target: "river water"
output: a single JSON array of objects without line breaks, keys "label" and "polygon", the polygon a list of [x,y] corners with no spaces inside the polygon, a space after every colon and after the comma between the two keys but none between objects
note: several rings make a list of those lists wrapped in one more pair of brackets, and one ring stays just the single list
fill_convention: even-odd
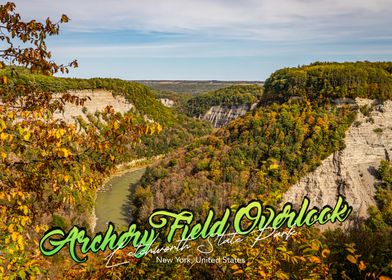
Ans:
[{"label": "river water", "polygon": [[95,231],[106,231],[108,222],[111,221],[115,226],[118,231],[118,227],[129,225],[130,219],[130,210],[127,206],[129,203],[129,198],[131,194],[131,187],[141,178],[145,171],[145,167],[129,171],[121,175],[111,178],[104,186],[104,190],[97,193],[95,211],[97,220],[96,221]]}]

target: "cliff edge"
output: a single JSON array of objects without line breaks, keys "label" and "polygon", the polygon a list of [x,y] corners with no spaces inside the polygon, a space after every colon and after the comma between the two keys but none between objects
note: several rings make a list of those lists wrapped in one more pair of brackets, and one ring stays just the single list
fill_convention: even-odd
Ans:
[{"label": "cliff edge", "polygon": [[[374,184],[377,180],[377,169],[381,160],[390,160],[392,157],[392,101],[387,101],[380,105],[375,101],[363,99],[356,99],[356,102],[360,108],[369,108],[366,110],[359,110],[358,114],[356,119],[346,133],[344,149],[333,154],[326,158],[317,169],[301,179],[298,183],[292,186],[283,196],[283,202],[292,202],[296,207],[302,202],[304,195],[309,198],[312,206],[321,207],[328,204],[334,207],[338,194],[345,196],[349,204],[353,207],[353,211],[348,221],[344,222],[341,226],[345,228],[355,225],[359,219],[368,217],[367,210],[371,205],[375,205],[374,195],[375,191]],[[337,224],[329,224],[328,227],[336,228]]]}]

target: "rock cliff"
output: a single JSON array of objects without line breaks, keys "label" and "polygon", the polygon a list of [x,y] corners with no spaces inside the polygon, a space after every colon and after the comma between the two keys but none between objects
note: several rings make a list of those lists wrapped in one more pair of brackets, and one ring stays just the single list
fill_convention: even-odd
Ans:
[{"label": "rock cliff", "polygon": [[[124,113],[135,107],[127,101],[123,96],[114,96],[110,91],[99,89],[95,90],[89,90],[69,91],[70,95],[75,95],[81,98],[90,97],[90,100],[87,100],[84,105],[88,112],[94,113],[99,110],[103,110],[107,106],[112,106],[115,112]],[[68,122],[73,120],[72,118],[80,115],[83,116],[83,106],[78,106],[67,102],[64,109],[64,113],[55,113],[54,116],[56,118],[61,118]]]},{"label": "rock cliff", "polygon": [[[297,206],[301,203],[304,196],[306,196],[310,199],[313,206],[321,207],[327,204],[333,206],[335,205],[337,195],[342,194],[353,208],[353,212],[350,216],[350,221],[344,222],[341,226],[344,228],[355,225],[359,218],[366,218],[368,207],[375,204],[374,195],[375,191],[374,184],[377,179],[375,174],[381,160],[390,160],[392,157],[392,101],[388,101],[383,104],[379,104],[370,100],[357,99],[356,102],[359,106],[372,106],[372,110],[364,114],[358,111],[357,118],[346,133],[344,149],[333,154],[326,158],[316,170],[300,180],[297,184],[293,185],[283,196],[283,202],[289,201]],[[336,224],[329,224],[328,227],[336,227]]]},{"label": "rock cliff", "polygon": [[211,122],[215,128],[221,127],[225,125],[231,121],[243,115],[252,110],[256,107],[257,103],[255,103],[250,105],[246,104],[235,106],[228,107],[216,106],[211,107],[205,114],[199,117],[201,119]]},{"label": "rock cliff", "polygon": [[170,108],[174,106],[175,102],[173,100],[166,98],[159,98],[159,101],[165,106]]}]

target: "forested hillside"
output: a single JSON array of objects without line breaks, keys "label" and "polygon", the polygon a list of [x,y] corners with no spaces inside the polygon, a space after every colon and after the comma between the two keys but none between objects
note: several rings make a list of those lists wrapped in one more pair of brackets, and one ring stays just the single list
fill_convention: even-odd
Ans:
[{"label": "forested hillside", "polygon": [[392,98],[392,62],[366,62],[326,63],[317,62],[312,64],[295,68],[284,68],[273,73],[265,82],[265,89],[264,100],[272,102],[283,101],[287,101],[291,97],[297,97],[308,98],[313,100],[324,101],[336,98],[354,98],[358,97],[383,100]]},{"label": "forested hillside", "polygon": [[[265,104],[249,114],[236,120],[209,136],[198,140],[189,146],[180,150],[148,169],[134,193],[133,210],[139,220],[143,221],[154,208],[184,209],[192,209],[199,218],[205,216],[208,209],[212,207],[217,210],[234,205],[242,204],[251,199],[260,199],[267,204],[278,205],[284,192],[302,177],[317,167],[324,158],[344,147],[344,139],[345,133],[355,119],[358,106],[347,105],[335,106],[330,102],[336,98],[348,97],[352,98],[359,97],[384,100],[392,97],[390,89],[392,85],[390,70],[390,63],[318,63],[303,67],[282,69],[272,74],[265,84]],[[312,244],[312,248],[323,248],[323,257],[310,257],[309,263],[320,263],[319,270],[313,270],[314,274],[301,274],[301,260],[294,261],[295,265],[291,266],[289,258],[273,264],[265,260],[265,263],[254,261],[249,264],[253,270],[260,269],[272,278],[274,274],[267,274],[267,266],[276,265],[275,269],[288,277],[319,279],[329,275],[339,279],[345,275],[351,279],[359,279],[366,276],[375,279],[382,274],[391,275],[390,257],[391,253],[391,224],[388,217],[391,211],[386,209],[386,205],[391,206],[390,192],[384,187],[378,189],[377,202],[383,196],[379,206],[381,210],[369,210],[372,214],[368,220],[345,235],[341,231],[329,232],[324,236],[305,229],[299,229],[305,237],[300,243],[299,248],[304,248],[315,239],[324,241],[321,247]],[[298,247],[286,244],[289,255],[293,256],[298,253]],[[276,250],[280,245],[272,243],[260,250]],[[380,172],[384,174],[389,170],[390,162]],[[366,244],[360,241],[366,236]],[[321,262],[329,268],[321,268]],[[301,98],[290,99],[293,95]]]},{"label": "forested hillside", "polygon": [[128,158],[143,157],[148,157],[165,153],[178,147],[188,144],[196,137],[207,134],[212,130],[208,123],[188,117],[162,105],[156,98],[155,93],[145,86],[135,82],[130,82],[118,79],[98,78],[87,79],[65,78],[59,78],[43,75],[29,73],[27,69],[17,67],[16,72],[9,69],[0,71],[0,75],[7,75],[10,84],[22,85],[40,91],[58,93],[66,93],[67,91],[104,89],[110,91],[115,95],[121,95],[136,108],[136,114],[143,118],[145,116],[149,119],[158,123],[162,126],[162,130],[159,135],[149,136],[143,136],[141,143],[135,148],[132,155]]},{"label": "forested hillside", "polygon": [[260,84],[263,82],[255,81],[234,81],[202,80],[141,80],[137,81],[157,91],[170,92],[182,94],[187,94],[196,95],[217,90],[234,85],[247,85]]},{"label": "forested hillside", "polygon": [[279,196],[274,196],[283,192],[291,184],[319,164],[321,160],[334,151],[341,147],[345,131],[353,119],[354,113],[347,109],[329,109],[313,107],[305,102],[295,104],[286,104],[257,109],[253,113],[234,121],[210,136],[200,139],[187,147],[179,150],[156,166],[148,170],[135,194],[134,200],[135,213],[139,213],[140,220],[144,220],[154,208],[160,208],[178,209],[187,208],[192,209],[203,216],[208,208],[222,209],[236,203],[244,203],[249,200],[257,198],[276,202]]},{"label": "forested hillside", "polygon": [[257,85],[234,85],[214,91],[201,94],[187,100],[181,109],[185,113],[189,116],[198,117],[204,114],[213,106],[217,106],[228,107],[240,105],[250,105],[258,102],[262,95],[263,91],[261,87]]}]

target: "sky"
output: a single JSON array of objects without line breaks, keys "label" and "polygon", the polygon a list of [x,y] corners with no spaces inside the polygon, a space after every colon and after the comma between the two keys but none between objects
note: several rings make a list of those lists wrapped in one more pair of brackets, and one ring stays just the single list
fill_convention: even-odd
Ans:
[{"label": "sky", "polygon": [[392,61],[392,0],[159,0],[15,0],[17,10],[25,20],[33,19],[44,20],[49,17],[53,20],[59,19],[62,14],[66,14],[72,21],[63,25],[59,36],[48,39],[48,45],[56,61],[62,63],[78,59],[79,68],[71,70],[70,77],[112,77],[130,80],[246,80],[263,81],[273,72],[284,67],[292,67],[318,61],[355,61],[359,60],[380,61]]}]

